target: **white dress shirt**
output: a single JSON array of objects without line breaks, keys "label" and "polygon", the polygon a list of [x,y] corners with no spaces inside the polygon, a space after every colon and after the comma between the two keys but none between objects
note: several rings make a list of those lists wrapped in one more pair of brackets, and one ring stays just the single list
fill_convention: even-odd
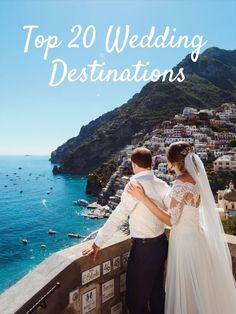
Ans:
[{"label": "white dress shirt", "polygon": [[[125,189],[121,197],[121,201],[104,225],[98,232],[94,242],[97,246],[102,247],[112,236],[115,232],[119,230],[122,224],[129,218],[130,236],[138,238],[151,238],[159,236],[164,232],[165,226],[145,205],[134,198],[129,194],[125,187]],[[170,187],[163,181],[155,177],[154,172],[150,170],[146,170],[131,176],[131,182],[139,182],[143,187],[147,195],[159,206],[164,210],[168,210],[170,203]]]}]

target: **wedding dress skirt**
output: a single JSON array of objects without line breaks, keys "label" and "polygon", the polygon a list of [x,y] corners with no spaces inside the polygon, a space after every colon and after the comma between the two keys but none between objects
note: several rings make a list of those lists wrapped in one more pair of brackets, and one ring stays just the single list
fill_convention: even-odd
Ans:
[{"label": "wedding dress skirt", "polygon": [[182,212],[179,222],[172,227],[170,234],[166,284],[166,295],[165,314],[236,314],[236,288],[234,279],[229,264],[222,258],[216,255],[211,246],[208,240],[207,233],[199,224],[198,211],[196,207],[185,205]]}]

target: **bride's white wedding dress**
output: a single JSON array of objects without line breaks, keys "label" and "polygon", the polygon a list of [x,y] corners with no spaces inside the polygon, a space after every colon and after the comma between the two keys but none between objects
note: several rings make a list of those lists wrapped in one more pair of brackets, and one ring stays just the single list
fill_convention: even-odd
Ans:
[{"label": "bride's white wedding dress", "polygon": [[[223,252],[223,245],[222,251],[217,249],[222,245],[215,242],[221,242],[217,237],[210,235],[211,229],[207,223],[208,216],[204,217],[204,213],[200,208],[200,195],[199,184],[194,184],[187,182],[176,180],[172,190],[170,212],[171,216],[172,228],[170,234],[166,284],[166,299],[165,314],[236,314],[236,287],[232,272],[231,266]],[[208,211],[206,206],[203,211]],[[204,218],[206,221],[204,225]]]}]

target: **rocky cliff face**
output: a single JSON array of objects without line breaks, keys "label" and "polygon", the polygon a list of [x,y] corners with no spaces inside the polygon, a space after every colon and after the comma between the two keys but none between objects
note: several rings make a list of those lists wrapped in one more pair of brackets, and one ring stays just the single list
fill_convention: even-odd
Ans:
[{"label": "rocky cliff face", "polygon": [[60,167],[54,169],[54,173],[87,174],[94,170],[113,155],[123,148],[127,144],[131,143],[131,138],[134,133],[144,130],[147,132],[164,120],[171,118],[174,114],[178,113],[186,106],[192,105],[198,108],[213,108],[221,103],[235,101],[236,93],[236,50],[232,51],[228,51],[217,48],[210,48],[204,52],[196,63],[192,62],[189,55],[176,67],[184,67],[186,77],[185,81],[181,83],[151,82],[143,87],[140,93],[136,94],[125,104],[91,122],[87,126],[83,126],[78,136],[69,140],[52,153],[51,158],[52,162],[61,163]]},{"label": "rocky cliff face", "polygon": [[74,152],[75,148],[79,146],[81,144],[86,141],[86,139],[93,135],[96,131],[98,129],[108,120],[113,117],[113,111],[111,111],[101,116],[95,120],[92,120],[88,125],[84,126],[82,126],[79,135],[70,139],[65,143],[59,147],[54,151],[51,154],[51,162],[54,163],[62,163],[64,159],[67,154],[71,154]]}]

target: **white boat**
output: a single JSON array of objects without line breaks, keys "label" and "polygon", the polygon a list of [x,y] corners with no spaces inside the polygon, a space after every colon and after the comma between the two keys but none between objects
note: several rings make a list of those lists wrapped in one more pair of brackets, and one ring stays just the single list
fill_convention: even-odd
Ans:
[{"label": "white boat", "polygon": [[48,230],[48,234],[52,235],[58,233],[54,230],[50,229]]},{"label": "white boat", "polygon": [[68,237],[79,238],[83,237],[82,236],[76,233],[68,233]]},{"label": "white boat", "polygon": [[99,218],[98,217],[98,216],[91,213],[89,213],[81,215],[86,218],[95,219]]},{"label": "white boat", "polygon": [[23,244],[28,244],[28,240],[26,239],[22,239]]},{"label": "white boat", "polygon": [[97,212],[93,211],[95,212],[89,212],[81,215],[84,216],[82,217],[93,219],[102,219],[106,218],[105,215],[105,213]]},{"label": "white boat", "polygon": [[87,201],[83,199],[79,199],[79,200],[74,201],[74,204],[80,206],[86,206],[86,208],[89,204],[88,201]]},{"label": "white boat", "polygon": [[98,209],[102,209],[102,206],[96,202],[92,203],[91,203],[86,207],[89,209],[93,210]]}]

